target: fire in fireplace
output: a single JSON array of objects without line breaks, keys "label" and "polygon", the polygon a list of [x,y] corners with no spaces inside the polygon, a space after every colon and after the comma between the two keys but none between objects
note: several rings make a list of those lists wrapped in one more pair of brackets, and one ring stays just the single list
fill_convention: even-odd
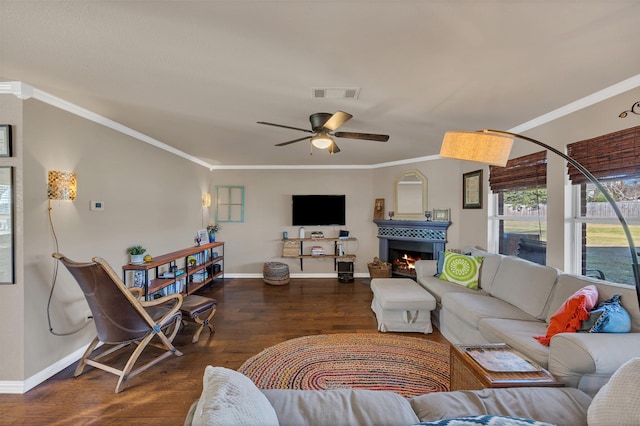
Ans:
[{"label": "fire in fireplace", "polygon": [[413,251],[404,249],[389,248],[389,261],[392,265],[392,275],[412,278],[416,277],[415,264],[417,261],[425,259],[433,259],[433,253]]}]

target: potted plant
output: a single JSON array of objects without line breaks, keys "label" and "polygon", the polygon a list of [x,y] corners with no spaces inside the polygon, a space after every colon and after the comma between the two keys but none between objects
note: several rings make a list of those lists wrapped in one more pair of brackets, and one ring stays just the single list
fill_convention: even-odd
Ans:
[{"label": "potted plant", "polygon": [[140,245],[135,245],[128,248],[127,252],[130,256],[130,263],[135,264],[142,264],[144,261],[144,254],[146,251],[146,249]]},{"label": "potted plant", "polygon": [[215,235],[221,228],[219,224],[208,224],[207,229],[209,237],[209,242],[215,242]]}]

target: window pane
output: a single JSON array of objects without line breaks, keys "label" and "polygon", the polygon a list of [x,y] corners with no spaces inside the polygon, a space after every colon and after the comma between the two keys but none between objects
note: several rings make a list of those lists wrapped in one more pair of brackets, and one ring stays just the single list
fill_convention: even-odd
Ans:
[{"label": "window pane", "polygon": [[[627,240],[620,223],[604,224],[590,223],[586,225],[586,237],[584,265],[585,265],[585,275],[608,280],[618,283],[634,285],[633,273],[631,265],[631,256]],[[640,226],[629,226],[636,242],[640,237]]]},{"label": "window pane", "polygon": [[541,264],[546,264],[546,222],[535,220],[530,221],[510,220],[500,220],[501,236],[499,253],[503,254],[517,256]]},{"label": "window pane", "polygon": [[[640,219],[640,179],[628,179],[603,182],[603,185],[607,188],[617,204],[625,219]],[[582,209],[582,216],[590,218],[603,218],[616,219],[616,216],[610,204],[601,193],[592,183],[586,184],[584,199],[586,200],[586,210]]]},{"label": "window pane", "polygon": [[541,264],[546,264],[546,211],[547,193],[546,188],[534,189],[499,193],[498,206],[499,215],[506,218],[499,221],[499,253],[516,256]]},{"label": "window pane", "polygon": [[[590,183],[583,185],[580,216],[591,219],[591,222],[582,224],[582,256],[583,274],[623,284],[634,284],[629,245],[623,230],[611,205],[594,185]],[[608,190],[627,221],[640,219],[640,179],[621,179],[601,182]],[[640,241],[640,225],[629,226],[635,241]]]}]

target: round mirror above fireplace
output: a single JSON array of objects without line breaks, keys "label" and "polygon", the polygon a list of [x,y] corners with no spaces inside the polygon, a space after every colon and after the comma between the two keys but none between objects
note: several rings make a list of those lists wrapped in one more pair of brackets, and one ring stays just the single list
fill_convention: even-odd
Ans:
[{"label": "round mirror above fireplace", "polygon": [[427,179],[422,173],[417,170],[410,170],[402,173],[395,181],[395,190],[396,200],[395,217],[402,219],[412,219],[416,220],[425,219],[424,213],[428,210],[427,201]]}]

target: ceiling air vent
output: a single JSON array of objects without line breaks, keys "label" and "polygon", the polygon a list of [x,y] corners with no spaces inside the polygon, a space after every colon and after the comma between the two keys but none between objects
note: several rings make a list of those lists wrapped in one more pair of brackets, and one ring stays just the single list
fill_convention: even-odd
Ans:
[{"label": "ceiling air vent", "polygon": [[312,98],[316,99],[325,98],[330,98],[337,99],[335,98],[346,99],[357,99],[359,95],[360,89],[361,88],[353,87],[349,88],[312,88]]}]

